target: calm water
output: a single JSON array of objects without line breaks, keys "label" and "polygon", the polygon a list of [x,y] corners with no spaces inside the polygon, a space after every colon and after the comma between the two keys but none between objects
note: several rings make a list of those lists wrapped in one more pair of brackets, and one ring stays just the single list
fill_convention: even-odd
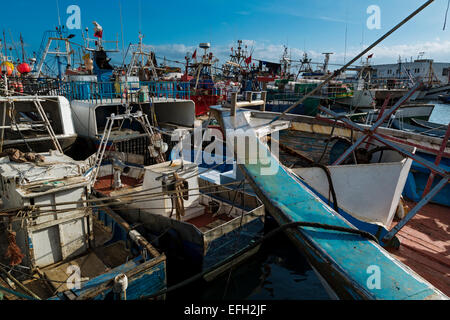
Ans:
[{"label": "calm water", "polygon": [[284,234],[280,234],[264,244],[258,253],[233,269],[231,275],[228,271],[210,283],[200,281],[168,294],[167,301],[190,298],[203,301],[216,300],[327,300],[329,297],[320,281],[305,259]]},{"label": "calm water", "polygon": [[442,104],[439,102],[429,102],[435,104],[435,107],[429,121],[441,124],[446,124],[450,123],[450,104]]}]

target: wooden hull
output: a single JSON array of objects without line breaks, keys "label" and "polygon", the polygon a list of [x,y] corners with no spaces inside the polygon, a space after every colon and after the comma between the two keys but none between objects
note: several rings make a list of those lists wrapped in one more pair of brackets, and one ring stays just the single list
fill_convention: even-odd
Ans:
[{"label": "wooden hull", "polygon": [[[408,174],[412,161],[411,159],[405,160],[401,162],[373,164],[350,165],[340,166],[328,166],[336,193],[338,201],[339,208],[356,218],[365,222],[382,225],[386,228],[389,228],[393,220]],[[328,198],[329,190],[329,185],[323,169],[317,168],[300,168],[292,169],[294,173],[325,198]]]},{"label": "wooden hull", "polygon": [[[344,299],[443,299],[448,298],[407,267],[390,256],[381,246],[359,235],[311,227],[290,228],[285,232],[293,242],[322,276],[339,298]],[[351,228],[354,227],[314,195],[303,185],[292,177],[279,163],[271,153],[267,152],[263,159],[254,164],[249,160],[256,155],[246,154],[239,160],[241,169],[264,204],[266,208],[280,225],[294,221],[314,222]],[[241,116],[243,112],[239,112],[235,117],[231,117],[227,110],[220,108],[215,108],[214,113],[224,129],[228,129],[245,126],[247,121]],[[382,271],[379,288],[368,285],[371,274],[370,269],[377,267]],[[276,174],[268,175],[262,175],[263,163],[269,163],[278,167]],[[269,151],[260,141],[259,147]]]}]

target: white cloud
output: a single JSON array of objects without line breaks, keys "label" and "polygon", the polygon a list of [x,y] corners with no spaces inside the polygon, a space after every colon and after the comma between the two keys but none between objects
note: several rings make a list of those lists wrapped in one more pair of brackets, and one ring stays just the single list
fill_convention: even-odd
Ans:
[{"label": "white cloud", "polygon": [[[372,63],[378,64],[385,63],[397,63],[399,55],[404,59],[417,58],[419,52],[425,52],[424,58],[430,58],[440,62],[448,61],[450,54],[450,41],[441,41],[437,39],[433,41],[419,42],[411,44],[379,45],[367,54],[374,53]],[[258,41],[247,39],[243,41],[243,46],[247,45],[247,50],[252,53],[252,58],[275,62],[279,62],[284,50],[283,44],[276,44],[265,41]],[[145,46],[150,48],[156,53],[159,63],[162,57],[183,62],[187,52],[193,53],[196,48],[199,55],[202,51],[197,45],[175,44],[163,44],[159,45]],[[362,51],[361,47],[350,47],[346,54],[342,51],[336,50],[330,59],[330,64],[342,64],[345,58],[347,62]],[[225,45],[217,45],[211,44],[211,49],[215,56],[219,58],[221,63],[228,61],[232,46],[236,50],[237,42],[230,42]],[[312,50],[307,50],[307,54],[312,61],[320,63],[324,61],[322,51]],[[289,51],[293,60],[299,60],[303,57],[304,50],[294,47],[289,47]],[[334,52],[333,47],[326,51]]]}]

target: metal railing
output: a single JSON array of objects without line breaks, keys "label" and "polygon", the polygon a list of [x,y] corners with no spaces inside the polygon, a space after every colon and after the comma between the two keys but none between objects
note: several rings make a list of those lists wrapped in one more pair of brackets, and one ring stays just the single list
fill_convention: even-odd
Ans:
[{"label": "metal railing", "polygon": [[151,98],[180,99],[185,100],[190,99],[191,93],[190,82],[169,81],[125,82],[114,81],[108,82],[82,81],[64,81],[56,79],[44,78],[32,79],[34,78],[9,78],[10,90],[20,95],[36,95],[40,96],[47,95],[57,95],[66,97],[69,101],[78,100],[100,103],[123,101],[136,102],[149,102]]},{"label": "metal railing", "polygon": [[65,96],[69,101],[76,100],[80,100],[98,103],[104,103],[121,101],[136,102],[149,102],[151,98],[179,99],[186,100],[190,99],[190,89],[189,84],[185,85],[185,83],[173,81],[145,82],[84,82],[78,81],[76,82],[61,82],[59,94]]}]

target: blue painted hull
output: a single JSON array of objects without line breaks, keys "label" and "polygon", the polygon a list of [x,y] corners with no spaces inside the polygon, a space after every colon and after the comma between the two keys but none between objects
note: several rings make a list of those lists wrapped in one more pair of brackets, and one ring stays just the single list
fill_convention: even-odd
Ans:
[{"label": "blue painted hull", "polygon": [[[342,299],[380,299],[391,300],[414,299],[443,299],[447,297],[403,264],[389,255],[380,245],[360,235],[313,227],[288,228],[286,232],[292,241],[307,258],[310,263],[323,278],[336,295]],[[352,225],[291,176],[279,163],[262,142],[258,140],[259,147],[268,152],[264,163],[270,162],[271,166],[278,165],[276,173],[271,175],[261,174],[263,168],[268,168],[259,161],[253,163],[247,158],[240,159],[240,167],[267,209],[280,225],[293,222],[312,222],[349,228],[355,228]],[[238,112],[239,120],[230,116],[229,110],[216,107],[212,109],[223,129],[234,129],[233,123],[242,128],[243,119],[242,112]],[[374,270],[380,270],[376,278],[379,284],[374,286],[371,280],[374,276]]]},{"label": "blue painted hull", "polygon": [[[430,170],[426,168],[417,162],[413,162],[403,193],[405,197],[416,202],[420,201],[422,197],[423,192],[425,188],[430,174]],[[450,206],[450,184],[448,184],[435,196],[430,202],[446,206]],[[440,167],[447,171],[450,171],[450,158],[442,158],[440,165]],[[419,152],[416,153],[421,157],[429,161],[434,162],[435,160],[435,156]],[[440,182],[440,177],[436,176],[433,182],[432,188]]]},{"label": "blue painted hull", "polygon": [[[112,230],[112,236],[110,240],[103,244],[105,248],[119,241],[123,241],[128,244],[130,252],[135,254],[135,258],[87,281],[82,283],[79,289],[72,289],[70,295],[61,292],[48,300],[69,300],[73,299],[82,300],[113,300],[117,299],[112,289],[112,281],[118,274],[125,274],[128,279],[128,286],[126,290],[126,300],[136,300],[142,297],[153,295],[166,288],[167,283],[166,278],[166,257],[157,253],[155,249],[138,245],[130,237],[130,230],[125,228],[123,223],[120,223],[120,217],[115,216],[103,209],[94,209],[98,218],[104,225]],[[145,258],[137,253],[144,251],[146,251]]]}]

